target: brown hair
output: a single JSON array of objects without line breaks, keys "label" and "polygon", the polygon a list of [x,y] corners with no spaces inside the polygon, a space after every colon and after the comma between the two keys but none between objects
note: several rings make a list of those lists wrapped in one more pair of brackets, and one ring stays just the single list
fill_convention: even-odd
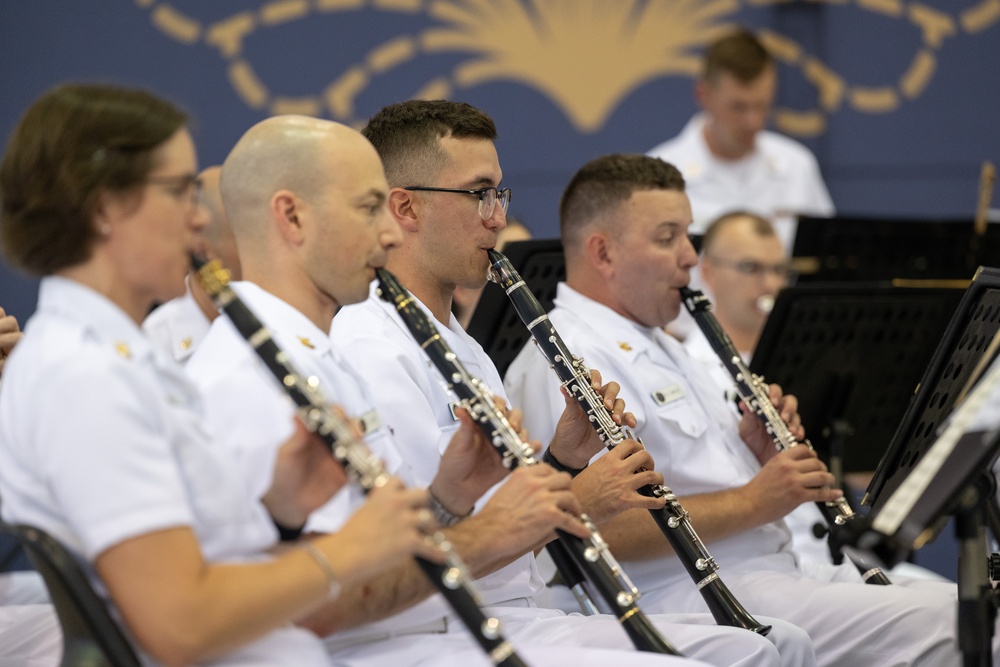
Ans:
[{"label": "brown hair", "polygon": [[92,219],[102,192],[124,193],[143,183],[153,166],[153,152],[187,123],[186,115],[167,101],[143,91],[108,85],[65,84],[48,91],[24,113],[10,139],[0,165],[0,240],[10,263],[36,275],[47,275],[88,260],[97,233]]},{"label": "brown hair", "polygon": [[437,141],[448,136],[461,139],[481,139],[493,141],[497,135],[495,124],[487,114],[466,103],[441,100],[411,100],[387,106],[373,116],[362,130],[362,134],[372,143],[382,159],[390,187],[403,187],[429,184],[418,181],[438,172],[446,156]]},{"label": "brown hair", "polygon": [[630,198],[635,191],[646,190],[668,190],[684,192],[685,182],[679,170],[671,164],[659,159],[639,154],[611,154],[592,160],[578,170],[565,189],[560,202],[560,230],[564,247],[574,242],[582,229],[593,219]]},{"label": "brown hair", "polygon": [[752,231],[759,237],[773,237],[778,236],[772,224],[768,219],[748,211],[737,210],[721,215],[710,223],[703,234],[701,244],[701,253],[707,253],[717,237],[725,227],[741,219],[747,219],[751,220]]},{"label": "brown hair", "polygon": [[774,62],[771,55],[752,32],[743,27],[711,44],[705,53],[703,60],[702,79],[711,82],[716,81],[721,74],[728,73],[740,82],[745,84],[755,80]]}]

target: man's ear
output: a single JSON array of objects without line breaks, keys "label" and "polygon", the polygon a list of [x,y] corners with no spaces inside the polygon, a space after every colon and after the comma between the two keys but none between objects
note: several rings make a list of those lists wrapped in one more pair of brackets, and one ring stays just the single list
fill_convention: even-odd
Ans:
[{"label": "man's ear", "polygon": [[703,78],[700,77],[695,80],[694,87],[694,97],[697,103],[702,110],[708,109],[711,93],[711,84]]},{"label": "man's ear", "polygon": [[586,261],[606,280],[615,274],[615,260],[613,242],[604,231],[594,231],[585,236],[583,248]]},{"label": "man's ear", "polygon": [[299,202],[295,194],[287,190],[279,190],[271,198],[270,203],[271,215],[281,236],[289,243],[296,246],[301,244],[304,239],[303,221],[301,217],[302,213]]},{"label": "man's ear", "polygon": [[416,232],[419,227],[419,202],[411,191],[398,187],[390,189],[388,201],[389,212],[405,232]]}]

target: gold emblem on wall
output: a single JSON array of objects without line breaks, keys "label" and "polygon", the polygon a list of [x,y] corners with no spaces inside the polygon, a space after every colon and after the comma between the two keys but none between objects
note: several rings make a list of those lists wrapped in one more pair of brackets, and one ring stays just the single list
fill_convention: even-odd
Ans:
[{"label": "gold emblem on wall", "polygon": [[[540,91],[556,104],[580,133],[598,132],[623,99],[639,87],[664,76],[696,76],[702,48],[730,27],[738,9],[779,4],[787,0],[429,0],[272,0],[207,25],[160,0],[135,0],[138,6],[149,10],[153,26],[172,38],[187,44],[204,43],[215,49],[227,63],[230,83],[248,106],[273,114],[296,113],[327,117],[358,126],[361,122],[354,101],[381,75],[424,54],[472,53],[464,62],[421,85],[409,96],[428,99],[456,97],[455,91],[497,81],[513,81]],[[932,80],[937,66],[937,50],[961,33],[976,34],[1000,21],[1000,0],[982,0],[953,15],[920,2],[885,0],[813,0],[818,3],[842,6],[852,4],[865,11],[907,23],[921,35],[919,48],[897,80],[880,86],[854,84],[785,35],[767,29],[759,32],[762,39],[780,62],[797,69],[817,90],[817,107],[803,110],[776,108],[775,125],[788,134],[813,137],[825,131],[827,117],[845,107],[864,113],[887,113],[920,96]],[[261,79],[244,52],[244,41],[256,31],[306,20],[315,15],[367,9],[398,14],[425,14],[439,23],[415,35],[396,36],[371,49],[361,61],[343,70],[321,91],[305,96],[286,96]]]}]

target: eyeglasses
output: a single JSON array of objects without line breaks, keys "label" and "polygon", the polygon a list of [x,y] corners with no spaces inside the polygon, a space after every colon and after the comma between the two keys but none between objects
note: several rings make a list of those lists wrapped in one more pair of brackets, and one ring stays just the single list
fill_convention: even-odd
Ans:
[{"label": "eyeglasses", "polygon": [[766,264],[753,260],[727,260],[711,256],[706,256],[706,259],[717,265],[731,268],[744,275],[760,278],[768,274],[772,275],[777,278],[786,279],[790,276],[792,272],[790,263],[786,262],[775,264]]},{"label": "eyeglasses", "polygon": [[191,205],[197,205],[199,202],[203,184],[202,179],[196,175],[192,174],[185,174],[177,176],[152,176],[145,179],[146,184],[163,186],[170,194],[179,200],[186,198]]},{"label": "eyeglasses", "polygon": [[499,189],[491,186],[474,190],[416,186],[403,188],[409,191],[421,191],[454,193],[472,195],[479,197],[479,215],[484,220],[488,220],[494,212],[495,205],[499,201],[502,211],[506,213],[512,196],[510,188]]}]

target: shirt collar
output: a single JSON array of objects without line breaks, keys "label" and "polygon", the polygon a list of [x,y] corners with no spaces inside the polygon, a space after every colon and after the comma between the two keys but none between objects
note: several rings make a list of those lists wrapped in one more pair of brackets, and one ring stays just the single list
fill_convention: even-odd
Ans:
[{"label": "shirt collar", "polygon": [[81,283],[61,276],[49,276],[42,279],[39,290],[38,311],[65,317],[81,324],[88,335],[126,359],[138,359],[155,356],[152,346],[136,323],[116,304],[104,295]]},{"label": "shirt collar", "polygon": [[330,353],[332,349],[332,343],[328,331],[324,332],[305,315],[283,300],[251,282],[239,281],[231,284],[235,292],[254,312],[264,324],[273,323],[276,329],[295,337],[299,344],[319,355]]},{"label": "shirt collar", "polygon": [[613,340],[624,356],[634,362],[641,358],[652,346],[656,345],[654,329],[637,323],[608,307],[578,292],[561,281],[557,286],[557,294],[554,302],[555,306],[565,308],[584,320],[592,328],[600,330],[603,338]]},{"label": "shirt collar", "polygon": [[[449,334],[454,334],[458,335],[462,338],[469,338],[468,336],[457,322],[454,314],[449,312],[449,320],[446,324],[442,324],[432,313],[428,307],[415,295],[407,290],[414,301],[423,311],[433,324],[437,327],[439,331],[446,330],[446,340],[455,338]],[[387,301],[378,294],[379,281],[376,280],[371,283],[370,288],[369,298],[379,304],[385,311],[398,315],[395,304]]]},{"label": "shirt collar", "polygon": [[[466,367],[475,363],[475,368],[468,370],[475,374],[478,370],[484,377],[479,378],[487,382],[493,392],[502,395],[502,382],[492,362],[483,361],[481,357],[489,358],[478,342],[462,328],[454,314],[450,312],[447,325],[442,324],[416,296],[410,293],[413,300],[436,328],[442,339]],[[375,301],[409,336],[410,332],[396,308],[394,303],[387,302],[376,293],[378,282],[372,284],[369,299]]]}]

